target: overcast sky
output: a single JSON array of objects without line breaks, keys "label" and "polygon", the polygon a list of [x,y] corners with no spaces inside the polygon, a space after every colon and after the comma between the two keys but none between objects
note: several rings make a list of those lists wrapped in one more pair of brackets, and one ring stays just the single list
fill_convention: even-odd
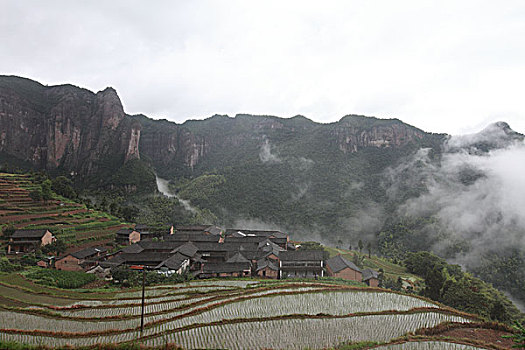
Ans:
[{"label": "overcast sky", "polygon": [[118,92],[128,114],[142,113],[154,118],[164,118],[178,122],[188,119],[201,119],[216,114],[234,115],[238,113],[265,114],[289,117],[300,114],[319,122],[333,122],[348,114],[361,114],[383,118],[397,118],[427,131],[459,134],[477,131],[493,121],[505,120],[516,130],[525,133],[525,1],[423,1],[284,1],[189,1],[114,1],[102,0],[78,1],[0,0],[0,74],[21,75],[48,84],[70,83],[96,91],[112,85]]}]

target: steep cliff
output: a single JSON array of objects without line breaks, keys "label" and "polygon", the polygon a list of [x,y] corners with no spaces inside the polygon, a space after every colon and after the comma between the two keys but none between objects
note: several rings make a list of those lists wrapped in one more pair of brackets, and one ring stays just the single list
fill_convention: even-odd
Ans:
[{"label": "steep cliff", "polygon": [[47,87],[33,81],[17,77],[3,76],[0,80],[0,153],[27,163],[38,169],[45,169],[49,171],[61,171],[85,177],[98,174],[106,175],[129,160],[139,158],[140,124],[126,117],[120,100],[115,90],[111,88],[96,93],[70,85],[64,85]]}]

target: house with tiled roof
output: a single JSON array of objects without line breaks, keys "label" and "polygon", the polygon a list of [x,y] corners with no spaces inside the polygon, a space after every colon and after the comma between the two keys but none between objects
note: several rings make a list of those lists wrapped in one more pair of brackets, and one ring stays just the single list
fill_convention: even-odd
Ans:
[{"label": "house with tiled roof", "polygon": [[326,262],[327,275],[348,280],[358,281],[362,281],[362,273],[361,269],[352,262],[348,260],[340,255],[330,258]]},{"label": "house with tiled roof", "polygon": [[46,229],[19,229],[14,232],[11,236],[9,240],[7,254],[13,254],[24,253],[34,251],[39,248],[48,244],[50,244],[56,241],[56,239],[50,231]]},{"label": "house with tiled roof", "polygon": [[279,253],[279,262],[280,278],[310,278],[323,277],[325,264],[324,261],[324,251],[320,250],[297,250],[295,251],[283,251]]},{"label": "house with tiled roof", "polygon": [[122,245],[128,245],[139,242],[141,239],[141,234],[137,231],[133,229],[132,229],[123,228],[116,232],[116,243]]},{"label": "house with tiled roof", "polygon": [[362,277],[362,281],[371,287],[378,287],[379,285],[379,274],[378,272],[368,268],[364,270],[363,269]]},{"label": "house with tiled roof", "polygon": [[103,247],[90,247],[74,252],[68,254],[60,258],[55,261],[55,267],[57,270],[76,271],[80,271],[94,266],[97,264],[97,260],[101,258],[107,251],[107,249]]}]

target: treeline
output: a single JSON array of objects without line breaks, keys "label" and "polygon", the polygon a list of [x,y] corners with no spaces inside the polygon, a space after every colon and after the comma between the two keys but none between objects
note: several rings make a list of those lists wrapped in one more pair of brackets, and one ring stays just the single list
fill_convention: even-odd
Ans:
[{"label": "treeline", "polygon": [[519,311],[505,295],[487,283],[462,270],[460,266],[449,264],[443,259],[430,252],[419,252],[415,253],[408,253],[404,263],[409,272],[424,278],[425,285],[420,294],[431,299],[465,312],[477,314],[491,320],[502,322],[509,324],[518,320],[525,321],[525,315]]}]

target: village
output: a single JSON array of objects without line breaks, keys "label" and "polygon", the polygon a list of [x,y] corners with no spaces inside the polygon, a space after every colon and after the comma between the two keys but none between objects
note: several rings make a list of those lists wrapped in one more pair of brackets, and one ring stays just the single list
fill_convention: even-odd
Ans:
[{"label": "village", "polygon": [[[49,257],[36,262],[39,267],[70,271],[83,271],[111,279],[111,270],[122,267],[148,269],[167,275],[189,273],[195,278],[240,277],[250,277],[274,279],[305,278],[315,279],[327,276],[361,282],[376,288],[379,284],[378,272],[371,269],[361,269],[352,262],[339,255],[327,259],[323,250],[307,250],[291,242],[288,234],[278,231],[249,230],[241,229],[225,229],[215,226],[200,225],[180,226],[167,225],[160,229],[137,224],[134,228],[123,228],[116,233],[115,244],[122,248],[111,252],[105,247],[91,247],[56,257]],[[11,237],[8,243],[7,254],[19,254],[33,251],[56,241],[52,232],[45,229],[34,230],[18,229]]]}]

